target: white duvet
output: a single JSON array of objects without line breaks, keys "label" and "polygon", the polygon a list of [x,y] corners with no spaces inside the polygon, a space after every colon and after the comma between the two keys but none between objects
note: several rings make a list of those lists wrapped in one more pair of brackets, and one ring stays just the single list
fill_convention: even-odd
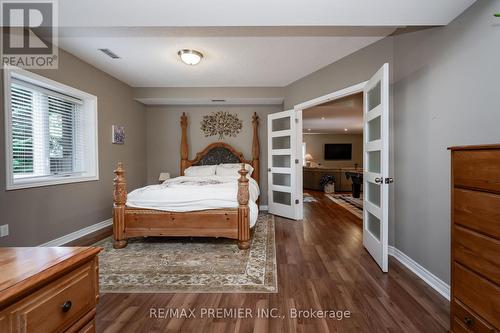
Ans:
[{"label": "white duvet", "polygon": [[[190,177],[183,176],[170,179],[159,185],[152,185],[137,189],[129,193],[127,197],[127,206],[132,207],[167,211],[180,212],[197,211],[210,209],[229,208],[237,208],[238,176],[204,176]],[[256,201],[260,193],[258,183],[250,177],[249,182],[249,190],[250,198],[249,202],[250,218],[250,227],[256,223],[258,214],[258,208]]]}]

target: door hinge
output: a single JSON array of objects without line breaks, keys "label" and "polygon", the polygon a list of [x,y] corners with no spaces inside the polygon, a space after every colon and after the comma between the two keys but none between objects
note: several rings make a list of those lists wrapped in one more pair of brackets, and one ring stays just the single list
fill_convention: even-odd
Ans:
[{"label": "door hinge", "polygon": [[300,200],[299,202],[299,199],[296,199],[295,202],[295,204],[299,204]]},{"label": "door hinge", "polygon": [[385,179],[385,184],[390,184],[394,182],[394,179],[390,177],[386,178]]},{"label": "door hinge", "polygon": [[295,159],[295,164],[299,164],[299,159]]},{"label": "door hinge", "polygon": [[299,123],[299,119],[297,118],[295,118],[295,123]]}]

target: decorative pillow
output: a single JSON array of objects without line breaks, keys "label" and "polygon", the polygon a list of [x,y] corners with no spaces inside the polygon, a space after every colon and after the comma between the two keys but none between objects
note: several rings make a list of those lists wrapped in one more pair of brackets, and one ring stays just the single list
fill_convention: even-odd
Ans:
[{"label": "decorative pillow", "polygon": [[184,171],[185,176],[195,177],[200,176],[212,176],[216,174],[216,170],[217,166],[215,165],[208,165],[204,166],[192,166],[188,168]]},{"label": "decorative pillow", "polygon": [[[217,165],[216,174],[216,175],[221,176],[239,176],[238,172],[241,168],[241,163],[229,163],[225,164],[221,164]],[[251,165],[247,164],[245,164],[245,168],[248,172],[247,176],[250,177],[252,174],[254,169]]]}]

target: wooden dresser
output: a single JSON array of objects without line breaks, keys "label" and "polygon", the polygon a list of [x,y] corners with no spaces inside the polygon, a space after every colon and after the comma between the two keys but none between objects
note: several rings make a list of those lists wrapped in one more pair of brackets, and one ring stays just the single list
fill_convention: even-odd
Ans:
[{"label": "wooden dresser", "polygon": [[34,332],[38,333],[51,332],[95,332],[94,324],[95,310],[98,299],[98,254],[101,248],[77,247],[31,247],[27,248],[0,248],[0,332]]},{"label": "wooden dresser", "polygon": [[451,264],[451,327],[453,332],[497,332],[500,328],[500,145],[494,145],[459,147],[451,147],[452,171],[452,187]]}]

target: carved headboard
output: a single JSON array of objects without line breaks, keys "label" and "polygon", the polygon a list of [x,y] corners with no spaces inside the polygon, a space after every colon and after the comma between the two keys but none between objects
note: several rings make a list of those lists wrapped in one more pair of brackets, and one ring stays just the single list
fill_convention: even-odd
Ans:
[{"label": "carved headboard", "polygon": [[255,112],[252,118],[253,131],[252,152],[252,160],[246,160],[243,154],[235,149],[229,144],[222,142],[216,142],[209,145],[202,151],[197,153],[195,158],[193,160],[189,160],[189,151],[187,139],[187,127],[188,123],[187,116],[184,112],[181,118],[181,127],[182,131],[181,140],[181,163],[180,170],[181,175],[184,175],[184,170],[191,166],[206,165],[216,165],[222,163],[246,163],[252,165],[253,169],[252,178],[259,182],[259,158],[260,150],[258,134],[258,130],[259,118]]}]

